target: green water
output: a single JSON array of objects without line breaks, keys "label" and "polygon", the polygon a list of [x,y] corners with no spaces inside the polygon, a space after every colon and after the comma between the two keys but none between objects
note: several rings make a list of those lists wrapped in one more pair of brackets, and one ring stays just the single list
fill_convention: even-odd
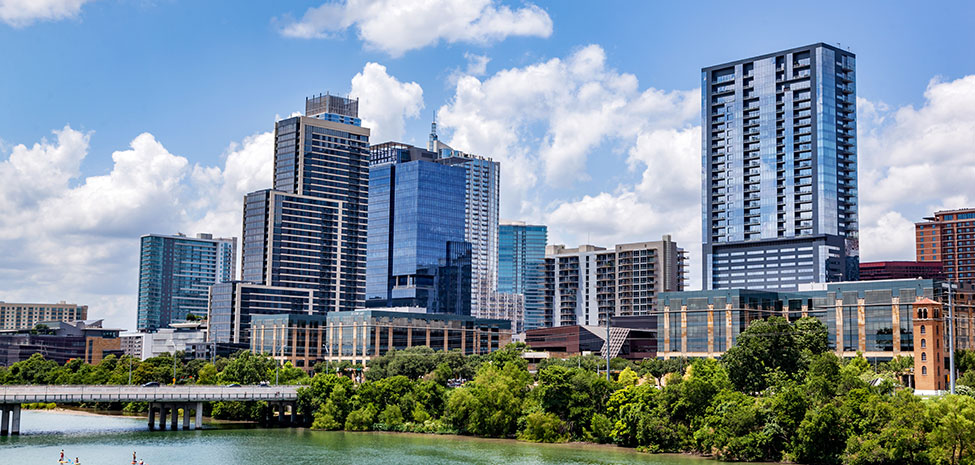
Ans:
[{"label": "green water", "polygon": [[259,429],[248,427],[212,427],[198,431],[148,431],[145,418],[85,415],[63,412],[23,411],[21,436],[0,438],[0,465],[56,465],[61,448],[72,461],[79,456],[83,465],[130,465],[133,450],[149,465],[229,464],[240,465],[302,465],[345,464],[368,465],[526,464],[531,465],[567,464],[600,464],[714,465],[718,462],[684,456],[650,455],[616,447],[572,445],[546,445],[503,440],[493,440],[448,436],[378,433],[317,432],[304,429]]}]

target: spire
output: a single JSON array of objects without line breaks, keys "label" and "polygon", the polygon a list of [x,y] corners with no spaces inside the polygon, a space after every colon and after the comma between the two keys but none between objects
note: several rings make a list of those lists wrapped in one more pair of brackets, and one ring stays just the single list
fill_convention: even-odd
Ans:
[{"label": "spire", "polygon": [[433,114],[433,119],[431,125],[431,131],[429,137],[428,146],[427,150],[436,152],[438,147],[436,147],[438,139],[437,131],[436,114],[435,110]]}]

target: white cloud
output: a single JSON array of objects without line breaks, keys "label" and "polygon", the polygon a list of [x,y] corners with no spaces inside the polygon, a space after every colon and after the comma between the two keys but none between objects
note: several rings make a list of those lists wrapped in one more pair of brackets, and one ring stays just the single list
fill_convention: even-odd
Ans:
[{"label": "white cloud", "polygon": [[485,55],[480,55],[467,52],[463,55],[468,63],[466,69],[466,74],[477,76],[485,75],[487,66],[491,59]]},{"label": "white cloud", "polygon": [[359,114],[365,126],[371,128],[370,140],[376,143],[403,139],[406,118],[416,118],[423,107],[423,90],[417,82],[404,83],[389,75],[385,66],[370,62],[365,65],[362,71],[352,78],[350,96],[359,99]]},{"label": "white cloud", "polygon": [[113,166],[109,174],[83,177],[81,171],[91,135],[66,127],[55,132],[57,141],[43,140],[31,146],[15,145],[6,160],[0,160],[0,178],[11,181],[0,184],[0,205],[6,214],[0,217],[0,295],[7,301],[55,302],[60,300],[89,305],[90,318],[105,318],[108,325],[132,329],[135,323],[139,236],[146,233],[209,232],[222,236],[240,236],[241,197],[247,192],[271,185],[272,133],[257,134],[229,147],[223,168],[191,165],[186,158],[171,153],[149,132],[134,137],[129,148],[112,153]]},{"label": "white cloud", "polygon": [[80,13],[82,5],[93,0],[0,0],[0,20],[14,27],[24,27],[30,25],[39,20],[49,20],[53,21],[75,17]]},{"label": "white cloud", "polygon": [[286,21],[280,32],[285,36],[299,38],[324,38],[352,27],[356,28],[359,38],[369,46],[383,51],[395,57],[411,50],[433,45],[441,41],[449,43],[464,42],[481,44],[502,40],[509,36],[526,36],[549,37],[552,32],[552,21],[545,11],[531,3],[514,10],[493,0],[429,0],[417,2],[406,2],[394,0],[339,0],[308,9],[299,21]]},{"label": "white cloud", "polygon": [[975,74],[951,81],[931,80],[924,94],[925,100],[921,107],[905,106],[893,109],[882,103],[858,99],[859,125],[859,182],[862,261],[914,259],[914,229],[912,224],[939,209],[971,207],[975,204],[975,190],[971,187],[975,175]]},{"label": "white cloud", "polygon": [[[482,80],[470,75],[458,78],[454,98],[438,112],[438,124],[450,134],[449,143],[459,149],[492,157],[502,162],[502,216],[541,221],[549,226],[550,243],[563,242],[571,246],[583,241],[605,246],[628,241],[656,240],[669,233],[698,260],[700,245],[700,162],[699,91],[664,91],[651,88],[641,89],[635,76],[609,68],[603,48],[592,44],[569,55],[518,68],[502,70]],[[597,192],[566,200],[564,188],[576,188],[594,172],[614,172],[620,181],[612,192]],[[618,162],[618,170],[604,166]]]}]

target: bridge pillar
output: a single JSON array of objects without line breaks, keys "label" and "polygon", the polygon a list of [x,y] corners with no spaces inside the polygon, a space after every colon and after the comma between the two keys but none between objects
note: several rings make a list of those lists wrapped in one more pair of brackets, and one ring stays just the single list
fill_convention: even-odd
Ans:
[{"label": "bridge pillar", "polygon": [[194,429],[202,429],[203,404],[202,402],[197,402],[195,406],[195,413],[196,417],[195,420]]},{"label": "bridge pillar", "polygon": [[283,403],[279,403],[278,406],[278,420],[279,426],[283,426],[285,423],[285,404]]},{"label": "bridge pillar", "polygon": [[151,402],[149,403],[148,418],[148,426],[150,431],[155,429],[155,414],[157,407],[157,405]]},{"label": "bridge pillar", "polygon": [[0,411],[2,411],[0,422],[0,436],[7,436],[9,432],[8,425],[9,425],[10,407],[8,404],[0,404]]},{"label": "bridge pillar", "polygon": [[20,404],[14,404],[12,407],[12,418],[10,432],[13,435],[19,435],[20,431],[20,426],[21,408]]},{"label": "bridge pillar", "polygon": [[160,404],[160,411],[159,430],[165,430],[166,428],[167,404]]},{"label": "bridge pillar", "polygon": [[178,430],[179,404],[171,404],[172,413],[171,420],[171,430],[175,431]]},{"label": "bridge pillar", "polygon": [[190,429],[190,416],[191,404],[186,403],[183,407],[183,423],[182,427],[184,431]]}]

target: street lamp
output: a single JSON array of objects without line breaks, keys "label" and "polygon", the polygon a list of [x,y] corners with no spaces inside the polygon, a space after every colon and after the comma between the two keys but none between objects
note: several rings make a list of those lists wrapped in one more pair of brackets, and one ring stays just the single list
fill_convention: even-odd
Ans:
[{"label": "street lamp", "polygon": [[172,355],[173,359],[173,384],[175,387],[176,383],[176,375],[177,371],[176,358],[176,347],[175,340],[172,340],[171,342],[173,349]]},{"label": "street lamp", "polygon": [[606,351],[606,377],[607,381],[610,381],[610,332],[610,314],[607,309],[606,318],[606,341],[605,345]]},{"label": "street lamp", "polygon": [[948,289],[948,322],[949,344],[949,379],[950,393],[955,395],[955,389],[956,383],[955,378],[955,351],[954,347],[955,343],[952,291],[956,286],[955,283],[949,282],[942,283],[942,287]]}]

